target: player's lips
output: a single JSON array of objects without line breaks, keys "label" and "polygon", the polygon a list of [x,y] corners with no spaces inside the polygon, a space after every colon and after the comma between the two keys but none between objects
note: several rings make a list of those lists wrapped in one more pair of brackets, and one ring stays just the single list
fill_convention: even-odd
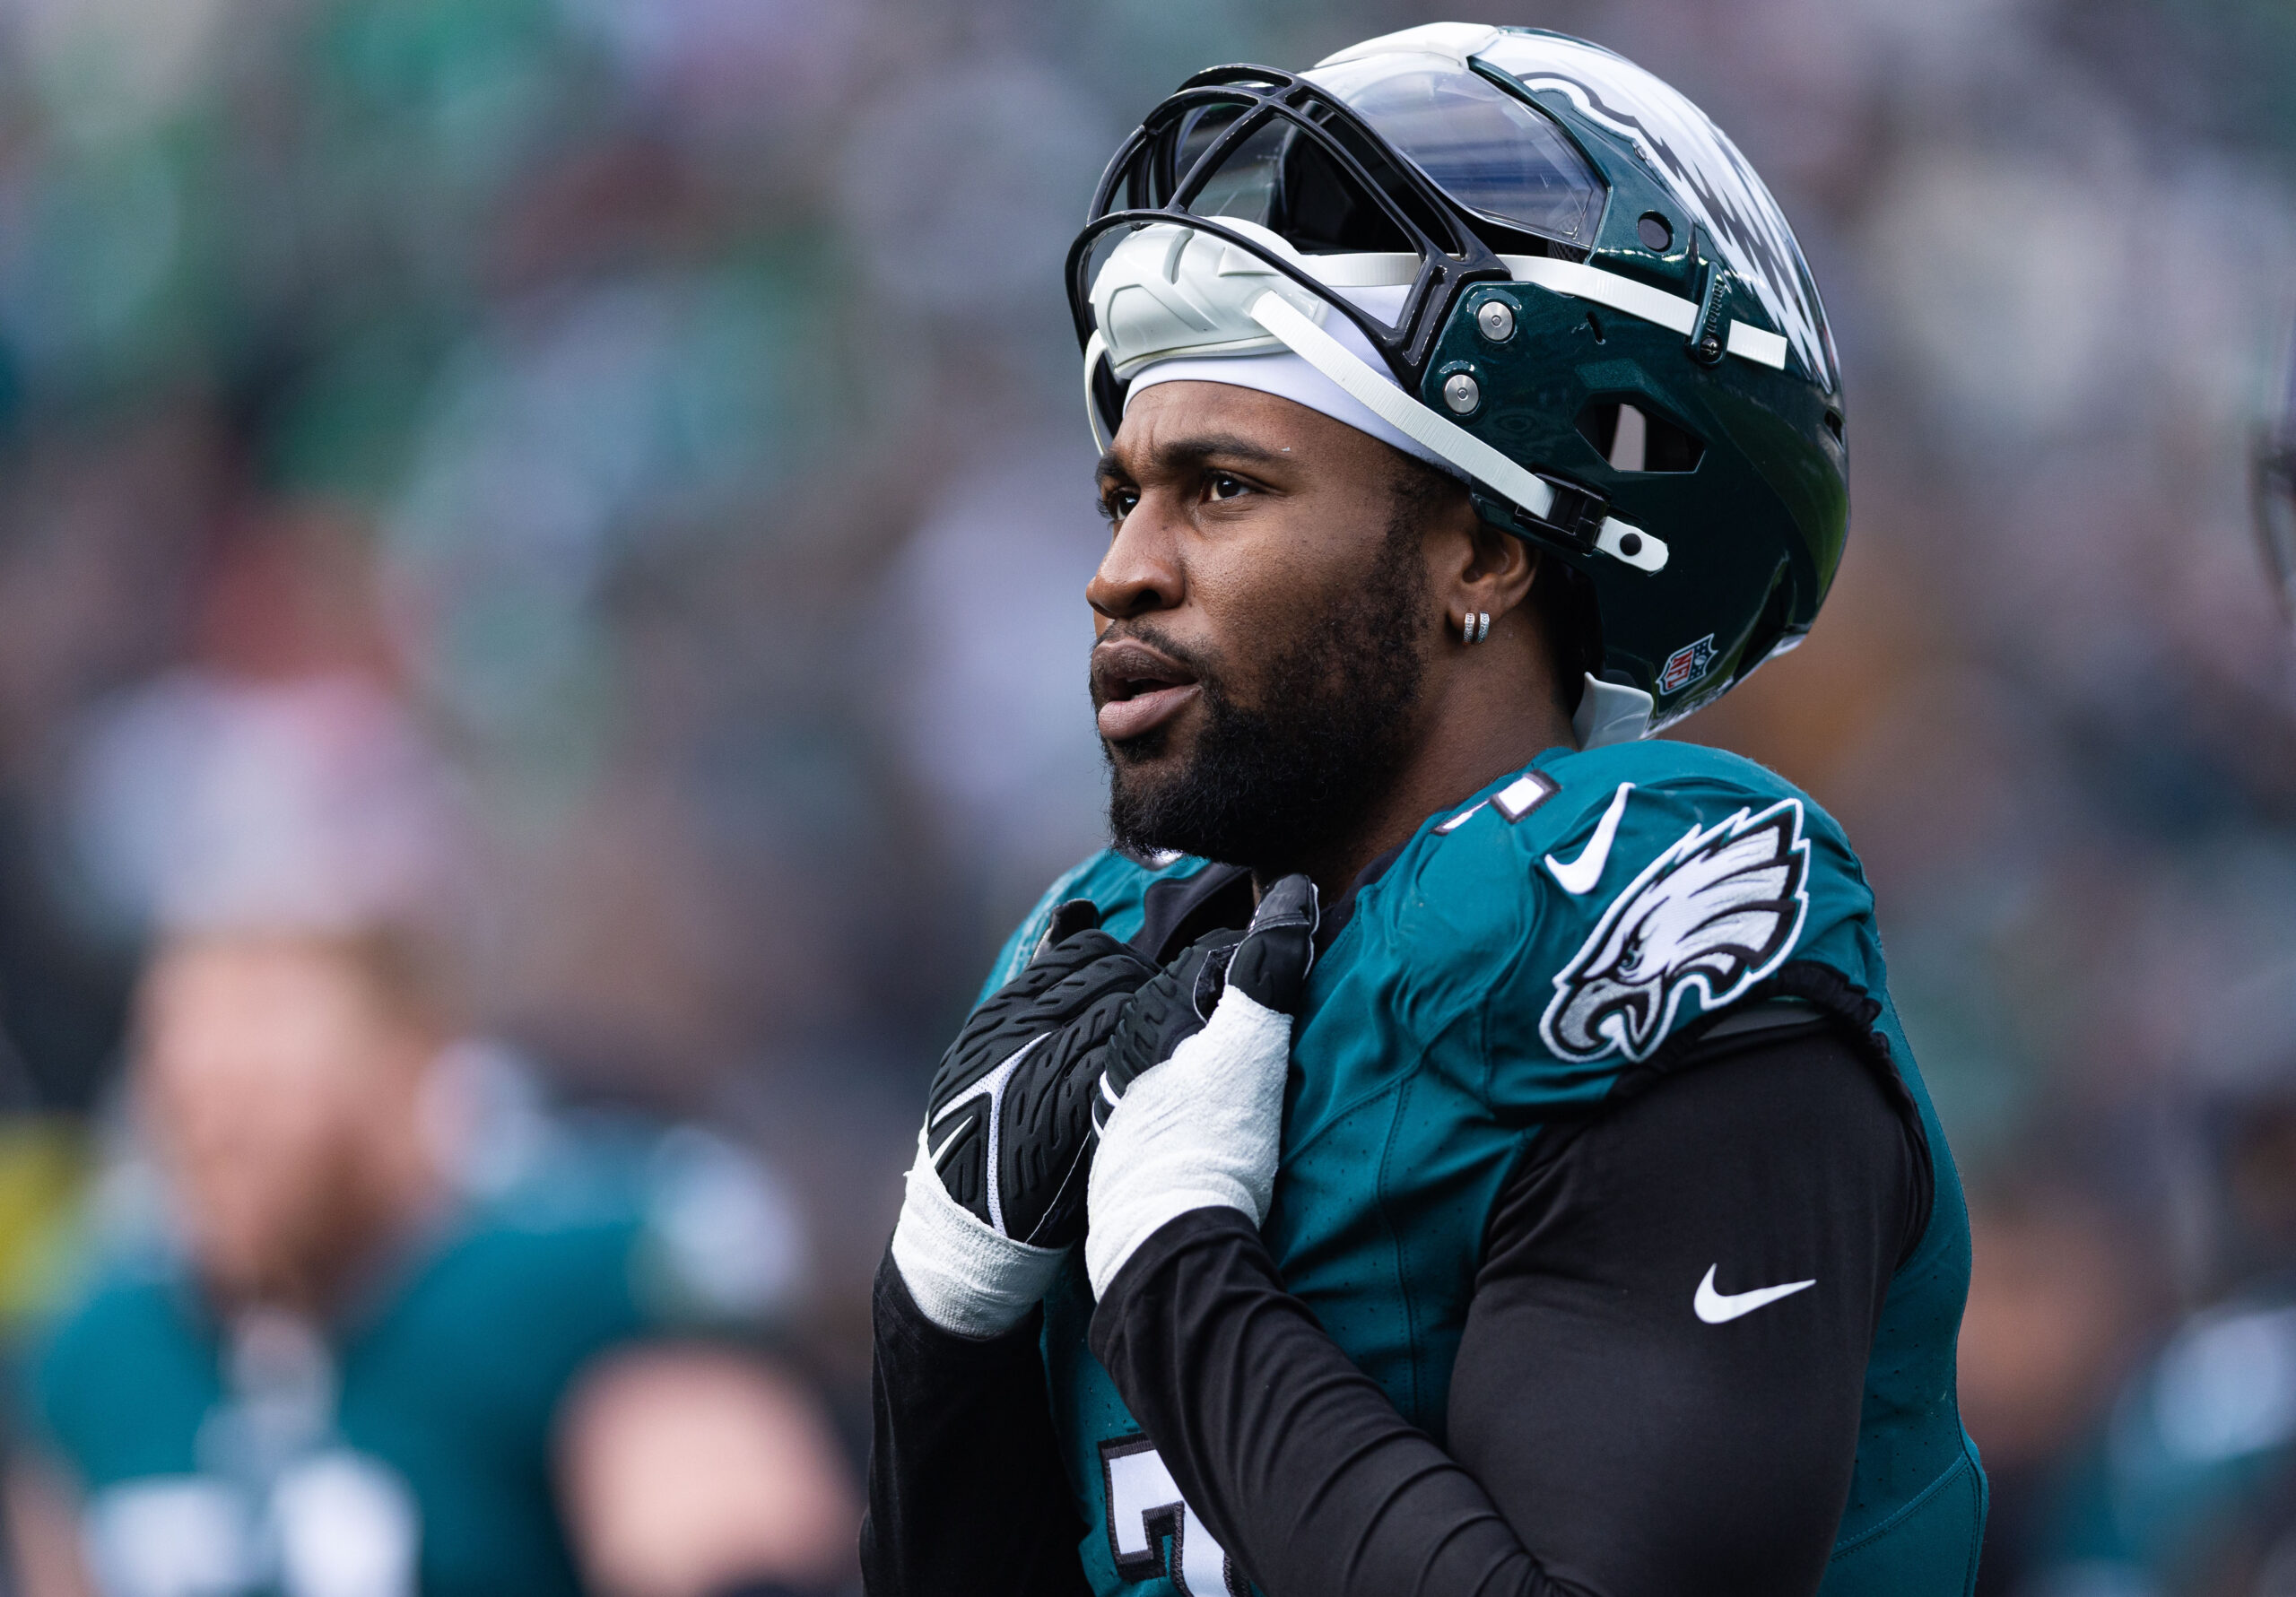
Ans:
[{"label": "player's lips", "polygon": [[1100,733],[1109,742],[1123,742],[1146,734],[1171,720],[1202,692],[1196,675],[1159,651],[1135,641],[1122,640],[1097,647],[1092,656],[1091,675]]}]

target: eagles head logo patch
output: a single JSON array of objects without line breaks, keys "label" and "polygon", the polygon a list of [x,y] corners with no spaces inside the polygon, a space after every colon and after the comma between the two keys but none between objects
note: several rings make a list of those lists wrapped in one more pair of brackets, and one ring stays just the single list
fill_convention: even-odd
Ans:
[{"label": "eagles head logo patch", "polygon": [[1557,1057],[1587,1063],[1614,1052],[1641,1062],[1667,1034],[1682,997],[1694,985],[1709,1012],[1730,1003],[1780,965],[1798,937],[1807,908],[1807,854],[1800,801],[1788,798],[1755,815],[1745,810],[1703,830],[1696,828],[1652,862],[1612,903],[1595,931],[1567,968],[1554,978],[1555,994],[1541,1020],[1541,1037]]}]

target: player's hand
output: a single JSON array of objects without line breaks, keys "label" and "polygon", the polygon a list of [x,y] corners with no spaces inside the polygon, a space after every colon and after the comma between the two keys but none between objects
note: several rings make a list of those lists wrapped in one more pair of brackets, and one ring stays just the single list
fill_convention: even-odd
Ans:
[{"label": "player's hand", "polygon": [[1098,928],[1098,911],[1082,898],[1059,907],[1028,968],[976,1010],[943,1058],[932,1085],[925,1134],[938,1180],[952,1200],[1003,1237],[1040,1246],[1065,1247],[1081,1235],[1097,1060],[1086,1060],[1107,1041],[1133,993],[1158,973],[1155,966]]},{"label": "player's hand", "polygon": [[1103,1046],[1134,991],[1156,974],[1156,968],[1099,929],[1098,909],[1081,898],[1059,907],[1027,968],[975,1010],[942,1060],[930,1090],[927,1112],[891,1251],[918,1306],[942,1328],[973,1336],[996,1335],[1019,1322],[1048,1286],[1052,1271],[1083,1228],[1085,1176],[1092,1149],[1091,1115]]},{"label": "player's hand", "polygon": [[1094,1111],[1100,1143],[1091,1169],[1085,1257],[1092,1289],[1100,1296],[1139,1245],[1169,1220],[1195,1209],[1221,1205],[1238,1209],[1259,1224],[1265,1217],[1275,1176],[1292,1023],[1312,962],[1318,909],[1316,888],[1304,874],[1283,878],[1265,892],[1248,932],[1215,933],[1192,946],[1134,995],[1107,1046]]}]

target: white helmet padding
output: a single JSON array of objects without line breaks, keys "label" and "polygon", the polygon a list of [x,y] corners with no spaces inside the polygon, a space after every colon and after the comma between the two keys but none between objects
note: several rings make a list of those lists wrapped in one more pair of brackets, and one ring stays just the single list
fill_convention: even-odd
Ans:
[{"label": "white helmet padding", "polygon": [[[1405,392],[1353,321],[1249,249],[1180,222],[1141,226],[1119,242],[1096,275],[1090,298],[1096,328],[1086,346],[1083,372],[1088,420],[1105,447],[1092,381],[1103,359],[1119,381],[1130,377],[1133,393],[1153,382],[1196,378],[1259,389],[1294,400],[1505,498],[1538,520],[1550,516],[1555,490],[1535,473]],[[1670,554],[1665,542],[1614,517],[1605,517],[1595,535],[1596,549],[1646,573],[1663,569]],[[1360,265],[1363,257],[1305,257],[1270,229],[1222,217],[1219,224],[1312,276],[1324,265]],[[1393,316],[1407,289],[1381,285],[1349,288],[1346,298],[1366,312]]]},{"label": "white helmet padding", "polygon": [[[1467,472],[1387,421],[1317,369],[1253,316],[1252,307],[1271,291],[1327,334],[1400,395],[1401,390],[1368,339],[1352,322],[1250,253],[1210,234],[1175,225],[1156,225],[1132,233],[1118,244],[1093,282],[1092,306],[1114,377],[1129,384],[1126,406],[1149,387],[1173,381],[1212,381],[1260,391],[1300,404],[1464,480]],[[1314,266],[1274,230],[1248,221],[1222,217],[1222,223],[1312,273]],[[1386,322],[1399,314],[1407,286],[1380,286],[1350,291],[1352,302]]]}]

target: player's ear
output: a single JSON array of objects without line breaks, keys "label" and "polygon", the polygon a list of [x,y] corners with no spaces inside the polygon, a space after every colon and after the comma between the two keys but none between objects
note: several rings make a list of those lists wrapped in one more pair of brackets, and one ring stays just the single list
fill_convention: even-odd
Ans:
[{"label": "player's ear", "polygon": [[1461,616],[1488,615],[1493,626],[1526,603],[1538,569],[1538,554],[1528,543],[1480,519],[1462,494],[1462,520],[1443,529],[1436,540],[1439,552],[1435,593],[1446,609],[1448,623],[1457,628]]}]

